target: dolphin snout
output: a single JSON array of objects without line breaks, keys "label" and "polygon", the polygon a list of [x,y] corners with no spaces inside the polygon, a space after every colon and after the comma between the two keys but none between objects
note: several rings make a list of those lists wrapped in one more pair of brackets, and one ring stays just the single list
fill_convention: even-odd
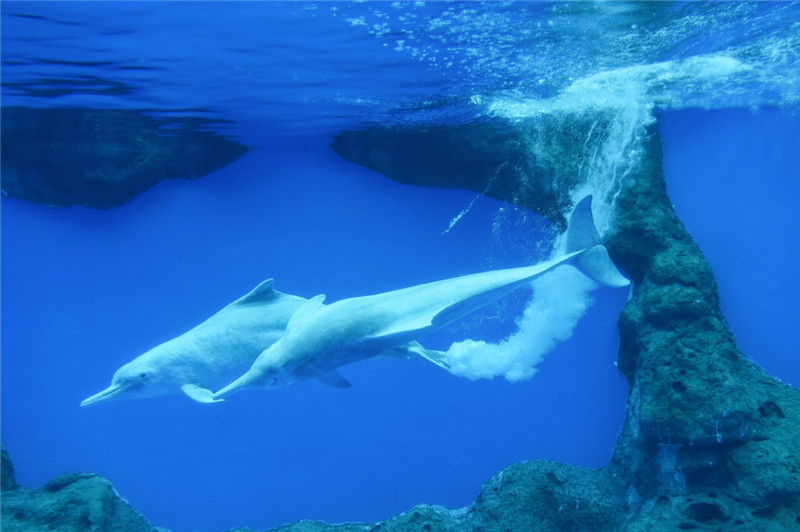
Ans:
[{"label": "dolphin snout", "polygon": [[81,406],[83,407],[98,403],[112,398],[120,393],[124,389],[117,385],[113,385],[100,392],[96,394],[89,397],[81,402]]},{"label": "dolphin snout", "polygon": [[213,399],[218,400],[222,399],[244,388],[254,386],[254,376],[250,373],[246,373],[228,385],[213,394]]}]

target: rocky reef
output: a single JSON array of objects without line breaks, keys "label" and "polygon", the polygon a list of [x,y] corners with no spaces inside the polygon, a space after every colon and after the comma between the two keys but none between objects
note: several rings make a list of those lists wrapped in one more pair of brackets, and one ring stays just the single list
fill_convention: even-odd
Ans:
[{"label": "rocky reef", "polygon": [[154,527],[126,501],[120,497],[109,481],[95,474],[73,473],[56,477],[41,489],[30,489],[19,486],[14,476],[13,466],[7,452],[3,447],[1,461],[2,495],[0,499],[0,521],[2,530],[9,532],[27,532],[50,531],[68,532],[77,531],[106,531],[155,532],[159,530]]},{"label": "rocky reef", "polygon": [[192,179],[201,177],[233,161],[248,150],[245,146],[206,129],[213,124],[208,120],[196,118],[168,118],[152,116],[140,111],[73,108],[4,107],[2,114],[2,193],[37,203],[54,206],[80,205],[102,209],[112,208],[128,202],[138,194],[165,179],[178,178]]}]

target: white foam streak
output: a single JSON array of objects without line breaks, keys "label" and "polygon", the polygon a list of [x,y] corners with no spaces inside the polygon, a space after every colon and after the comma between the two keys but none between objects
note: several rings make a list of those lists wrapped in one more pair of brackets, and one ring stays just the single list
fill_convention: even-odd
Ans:
[{"label": "white foam streak", "polygon": [[731,99],[737,101],[751,93],[747,90],[748,82],[760,79],[762,73],[755,68],[732,57],[721,55],[708,55],[679,60],[619,68],[600,72],[577,80],[555,97],[547,99],[498,98],[488,103],[487,110],[490,114],[511,119],[521,119],[558,112],[579,113],[589,110],[626,109],[632,100],[661,109],[680,109],[689,107],[712,108],[731,107]]},{"label": "white foam streak", "polygon": [[513,382],[531,379],[537,372],[537,366],[556,345],[570,337],[578,321],[592,304],[591,292],[596,287],[595,283],[569,266],[557,268],[533,282],[533,298],[517,322],[518,331],[507,338],[496,344],[468,339],[454,344],[448,349],[447,354],[452,373],[471,379],[490,379],[500,375]]}]

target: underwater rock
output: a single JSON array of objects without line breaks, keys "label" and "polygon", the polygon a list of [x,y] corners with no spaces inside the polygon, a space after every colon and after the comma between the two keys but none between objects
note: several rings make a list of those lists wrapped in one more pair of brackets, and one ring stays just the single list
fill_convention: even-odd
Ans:
[{"label": "underwater rock", "polygon": [[[272,530],[280,532],[288,530],[295,532],[319,532],[331,530],[335,530],[338,532],[366,532],[372,529],[372,525],[352,523],[332,525],[321,521],[303,520],[293,524],[281,526]],[[234,528],[224,532],[253,532],[250,528]]]},{"label": "underwater rock", "polygon": [[2,448],[2,496],[0,500],[0,521],[3,532],[22,532],[51,531],[67,532],[76,531],[106,531],[155,532],[160,529],[154,527],[126,501],[121,498],[109,481],[95,474],[73,473],[56,477],[39,490],[20,487],[14,478],[13,467],[7,452]]},{"label": "underwater rock", "polygon": [[7,490],[15,489],[19,486],[16,481],[12,463],[8,454],[4,446],[0,446],[0,490],[4,491]]},{"label": "underwater rock", "polygon": [[583,144],[593,128],[598,116],[588,114],[571,120],[569,128],[563,129],[564,121],[559,115],[546,116],[523,127],[510,127],[506,121],[496,120],[473,124],[422,129],[382,128],[344,131],[336,136],[330,146],[343,158],[381,173],[393,180],[408,184],[473,190],[537,212],[547,217],[561,230],[566,229],[566,221],[562,213],[569,210],[571,202],[568,192],[579,183],[587,154],[573,147]]},{"label": "underwater rock", "polygon": [[[533,461],[515,464],[502,470],[484,485],[476,501],[468,507],[453,510],[431,505],[420,505],[391,519],[372,525],[327,525],[315,521],[311,527],[307,521],[272,529],[272,532],[319,532],[328,531],[347,532],[361,530],[373,532],[397,532],[418,531],[461,532],[467,530],[549,532],[553,530],[617,530],[625,515],[619,512],[625,501],[619,498],[620,491],[613,487],[620,483],[611,477],[607,470],[591,470],[575,466],[545,461]],[[364,526],[367,528],[343,528]]]},{"label": "underwater rock", "polygon": [[179,178],[192,179],[201,177],[232,162],[247,151],[247,147],[206,129],[215,122],[198,118],[158,118],[139,111],[72,108],[53,108],[5,107],[2,113],[2,193],[37,203],[54,206],[80,205],[102,209],[117,207],[131,200],[138,194],[164,179]]},{"label": "underwater rock", "polygon": [[619,320],[621,339],[618,366],[630,384],[627,416],[609,468],[626,483],[628,530],[652,530],[654,525],[669,524],[681,529],[723,526],[754,530],[787,530],[800,524],[800,391],[763,372],[740,351],[720,309],[717,286],[710,267],[671,207],[661,169],[661,144],[653,128],[642,137],[648,155],[634,179],[629,180],[617,200],[615,232],[606,240],[613,258],[634,278],[634,292]]}]

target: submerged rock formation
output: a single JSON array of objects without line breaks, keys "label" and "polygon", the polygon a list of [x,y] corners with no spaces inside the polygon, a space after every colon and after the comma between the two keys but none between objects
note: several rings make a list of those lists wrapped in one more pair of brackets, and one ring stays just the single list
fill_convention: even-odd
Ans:
[{"label": "submerged rock formation", "polygon": [[434,127],[423,129],[401,129],[379,128],[343,132],[336,136],[331,146],[343,158],[379,172],[396,181],[417,185],[469,189],[541,213],[562,230],[567,227],[563,214],[572,205],[568,192],[579,183],[582,168],[586,163],[586,153],[573,149],[592,136],[597,115],[588,115],[582,118],[572,119],[569,128],[560,131],[563,121],[559,116],[548,117],[526,124],[526,128],[510,127],[506,121],[496,120],[453,127]]},{"label": "submerged rock formation", "polygon": [[197,118],[156,118],[139,111],[72,108],[63,109],[53,108],[5,107],[2,113],[2,193],[40,204],[61,206],[80,205],[103,209],[119,206],[164,179],[177,178],[195,179],[201,177],[233,161],[248,150],[245,146],[203,128],[212,125],[210,121]]},{"label": "submerged rock formation", "polygon": [[627,416],[609,469],[622,479],[631,515],[626,521],[630,530],[651,530],[655,523],[673,524],[685,530],[710,525],[751,530],[786,530],[800,525],[800,395],[800,391],[778,381],[750,362],[737,346],[720,309],[716,283],[708,263],[672,209],[661,172],[660,141],[652,130],[645,139],[648,157],[639,176],[628,183],[618,200],[616,229],[607,242],[614,257],[634,278],[634,295],[621,314],[619,367],[630,383]]},{"label": "submerged rock formation", "polygon": [[61,532],[86,531],[157,532],[155,528],[125,500],[121,498],[109,481],[95,474],[73,473],[56,477],[41,489],[30,489],[19,486],[15,480],[12,463],[6,450],[2,447],[2,493],[0,499],[0,520],[2,531],[15,532],[57,531]]},{"label": "submerged rock formation", "polygon": [[[341,157],[379,172],[396,181],[416,185],[469,189],[525,207],[544,215],[563,229],[566,223],[561,213],[570,208],[570,199],[567,193],[577,182],[579,175],[578,169],[582,162],[582,153],[565,151],[588,134],[591,123],[578,124],[567,132],[572,144],[563,138],[557,139],[545,134],[536,135],[540,140],[539,150],[531,151],[531,132],[509,127],[504,122],[493,122],[455,127],[435,127],[424,129],[375,129],[342,132],[333,140],[332,147]],[[537,124],[539,128],[545,129],[549,124]],[[563,171],[567,166],[574,171]]]}]

